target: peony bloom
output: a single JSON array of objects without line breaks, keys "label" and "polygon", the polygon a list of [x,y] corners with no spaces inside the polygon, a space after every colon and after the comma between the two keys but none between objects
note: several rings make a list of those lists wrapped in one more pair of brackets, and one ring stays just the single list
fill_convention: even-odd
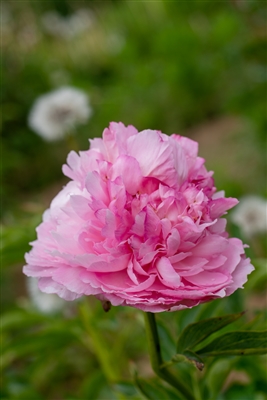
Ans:
[{"label": "peony bloom", "polygon": [[232,198],[225,198],[223,192],[216,192],[211,172],[204,167],[204,159],[197,156],[198,144],[192,140],[175,134],[169,137],[159,131],[147,130],[139,132],[132,126],[125,127],[122,123],[112,123],[103,133],[103,139],[93,139],[89,150],[77,154],[72,151],[67,158],[68,165],[63,165],[63,173],[72,179],[53,200],[50,209],[44,213],[43,222],[37,229],[38,239],[32,243],[33,249],[25,256],[28,265],[24,267],[24,274],[39,278],[39,288],[46,293],[55,293],[69,301],[84,295],[94,295],[102,301],[110,301],[112,305],[127,305],[151,312],[173,311],[195,306],[200,303],[230,295],[247,281],[247,275],[254,269],[245,255],[243,243],[238,238],[229,238],[225,230],[226,220],[220,216],[239,202]]},{"label": "peony bloom", "polygon": [[38,98],[34,104],[29,116],[29,125],[35,132],[48,141],[53,141],[61,139],[71,130],[77,125],[86,122],[92,113],[88,98],[86,94],[79,90],[71,87],[63,87]]},{"label": "peony bloom", "polygon": [[263,233],[267,231],[267,201],[260,197],[250,195],[252,196],[246,196],[241,199],[239,204],[231,215],[231,219],[241,230],[245,237],[250,237],[259,233]]}]

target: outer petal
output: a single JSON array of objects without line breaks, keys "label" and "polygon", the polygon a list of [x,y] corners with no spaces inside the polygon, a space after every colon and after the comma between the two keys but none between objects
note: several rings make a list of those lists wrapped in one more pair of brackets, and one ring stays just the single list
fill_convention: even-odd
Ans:
[{"label": "outer petal", "polygon": [[118,157],[116,161],[111,169],[111,179],[114,180],[121,175],[123,183],[125,187],[126,191],[132,195],[135,195],[139,188],[141,184],[143,177],[140,168],[139,164],[135,158],[128,156],[125,155]]},{"label": "outer petal", "polygon": [[158,260],[157,265],[157,269],[159,273],[160,278],[162,279],[163,283],[170,287],[178,287],[181,285],[181,281],[180,277],[173,267],[169,260],[165,257],[162,257]]},{"label": "outer petal", "polygon": [[69,291],[67,288],[60,284],[52,280],[52,278],[41,278],[39,281],[39,289],[45,293],[55,293],[60,297],[68,301],[72,301],[82,296],[74,292]]},{"label": "outer petal", "polygon": [[159,133],[155,133],[155,131],[145,130],[136,135],[129,138],[127,144],[128,150],[128,154],[135,158],[139,163],[143,176],[147,177],[150,176],[155,178],[171,186],[176,186],[178,178],[174,163],[173,150],[167,141],[163,141]]}]

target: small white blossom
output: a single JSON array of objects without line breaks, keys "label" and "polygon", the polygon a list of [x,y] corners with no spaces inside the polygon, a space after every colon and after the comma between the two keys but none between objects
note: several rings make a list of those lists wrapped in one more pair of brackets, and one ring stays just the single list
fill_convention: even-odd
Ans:
[{"label": "small white blossom", "polygon": [[61,139],[68,133],[73,130],[76,125],[85,123],[92,114],[92,110],[89,104],[89,100],[87,95],[81,91],[71,87],[63,87],[42,96],[36,100],[29,114],[29,125],[35,132],[48,141],[53,141]]},{"label": "small white blossom", "polygon": [[44,30],[51,35],[67,39],[71,38],[86,31],[87,29],[91,28],[94,19],[92,11],[87,9],[79,9],[74,13],[70,16],[64,17],[54,11],[47,12],[43,15],[41,20]]},{"label": "small white blossom", "polygon": [[92,27],[94,20],[94,16],[91,10],[85,9],[86,8],[82,8],[78,10],[69,18],[69,23],[71,30],[73,36],[75,36],[86,31],[87,30]]},{"label": "small white blossom", "polygon": [[65,301],[59,297],[55,294],[49,294],[41,292],[38,286],[38,279],[34,278],[27,278],[27,287],[28,293],[33,304],[37,310],[43,313],[49,314],[51,313],[52,314],[61,311],[65,306]]},{"label": "small white blossom", "polygon": [[240,202],[232,213],[231,216],[232,221],[239,227],[241,231],[246,237],[250,237],[258,233],[262,233],[266,232],[267,228],[267,201],[260,197],[250,195],[252,196],[246,196],[241,199],[240,198]]},{"label": "small white blossom", "polygon": [[43,15],[41,20],[44,30],[48,33],[54,36],[64,37],[69,36],[69,30],[63,17],[61,17],[58,13],[51,11],[49,12],[48,12]]}]

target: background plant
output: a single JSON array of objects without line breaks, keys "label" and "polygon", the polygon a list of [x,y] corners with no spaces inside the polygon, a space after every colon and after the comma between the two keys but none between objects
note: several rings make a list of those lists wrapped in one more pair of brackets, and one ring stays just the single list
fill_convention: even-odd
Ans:
[{"label": "background plant", "polygon": [[[65,183],[61,170],[69,149],[67,142],[46,143],[27,127],[28,114],[36,98],[45,93],[62,86],[69,85],[79,88],[89,95],[94,113],[88,124],[79,128],[76,138],[80,149],[88,148],[87,137],[93,137],[113,120],[135,125],[140,130],[147,128],[159,129],[167,133],[182,133],[200,142],[200,155],[207,159],[207,167],[214,170],[218,189],[225,189],[228,196],[238,197],[249,194],[265,197],[265,144],[264,131],[266,124],[264,109],[266,88],[265,55],[265,4],[261,1],[216,3],[192,1],[188,2],[88,2],[84,5],[76,1],[54,1],[46,2],[2,2],[2,116],[3,192],[2,215],[3,226],[2,251],[2,311],[3,387],[1,395],[3,399],[67,399],[142,398],[140,392],[132,384],[133,370],[137,370],[149,398],[161,398],[162,387],[154,380],[147,354],[142,315],[136,310],[128,308],[112,308],[107,315],[93,298],[70,305],[57,314],[41,314],[29,300],[21,270],[24,254],[29,248],[28,242],[35,239],[34,229],[52,198]],[[253,259],[256,269],[245,288],[229,298],[180,312],[157,316],[164,359],[169,359],[175,350],[175,340],[187,324],[206,318],[248,310],[245,315],[221,332],[243,328],[264,329],[264,319],[266,275],[266,246],[263,235],[256,235],[248,241],[251,247],[247,252]],[[264,399],[266,358],[249,356],[211,359],[201,373],[189,364],[176,364],[177,371],[196,388],[200,382],[199,398],[230,399]],[[52,12],[66,24],[59,34],[47,29],[47,19]],[[87,24],[76,18],[77,24],[68,22],[76,15],[84,15],[87,11]],[[237,226],[230,222],[229,228],[234,236],[243,237]]]}]

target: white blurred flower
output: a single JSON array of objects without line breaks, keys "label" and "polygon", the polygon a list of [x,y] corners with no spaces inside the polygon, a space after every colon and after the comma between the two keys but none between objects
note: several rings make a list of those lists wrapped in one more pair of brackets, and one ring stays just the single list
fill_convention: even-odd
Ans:
[{"label": "white blurred flower", "polygon": [[73,36],[77,35],[84,32],[92,26],[94,19],[94,17],[92,11],[87,9],[81,8],[69,17],[68,22],[71,29],[69,30],[71,31]]},{"label": "white blurred flower", "polygon": [[262,233],[266,232],[267,228],[267,201],[260,197],[250,195],[252,196],[246,196],[240,199],[240,203],[236,206],[235,210],[231,214],[231,218],[233,222],[237,225],[245,236],[250,237],[258,233]]},{"label": "white blurred flower", "polygon": [[51,35],[63,37],[68,36],[68,28],[66,24],[65,19],[58,14],[57,12],[51,11],[52,12],[48,12],[43,15],[41,20],[44,30]]},{"label": "white blurred flower", "polygon": [[54,36],[57,36],[63,38],[68,39],[82,33],[91,27],[94,19],[92,11],[87,9],[79,9],[74,13],[70,16],[64,17],[54,11],[46,12],[48,13],[43,14],[41,21],[44,28],[46,32]]},{"label": "white blurred flower", "polygon": [[42,96],[36,100],[30,112],[28,121],[30,126],[35,132],[48,141],[53,141],[61,139],[75,127],[76,125],[85,123],[92,114],[92,110],[89,104],[88,96],[83,92],[77,89],[70,87],[63,87]]},{"label": "white blurred flower", "polygon": [[28,293],[32,302],[36,309],[43,313],[50,314],[58,312],[62,310],[65,306],[66,302],[55,294],[48,294],[41,292],[38,286],[38,279],[34,278],[27,278],[27,287]]}]

